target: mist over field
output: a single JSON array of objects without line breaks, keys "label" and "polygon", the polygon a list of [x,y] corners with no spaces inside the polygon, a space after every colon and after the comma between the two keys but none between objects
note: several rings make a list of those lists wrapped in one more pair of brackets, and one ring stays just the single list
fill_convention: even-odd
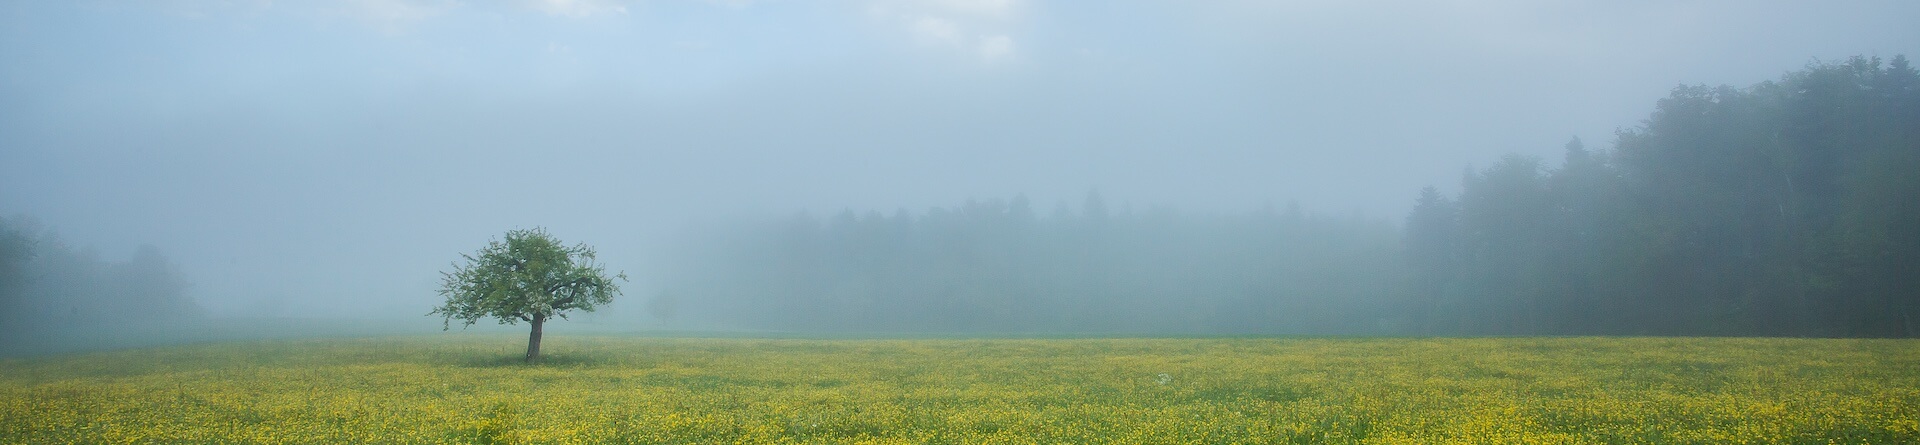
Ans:
[{"label": "mist over field", "polygon": [[1892,0],[1799,5],[1781,2],[1473,2],[1361,5],[1338,2],[1042,2],[1027,0],[324,2],[98,0],[0,4],[0,323],[14,353],[158,341],[438,331],[441,272],[507,230],[543,227],[562,240],[596,247],[601,264],[630,276],[611,305],[554,325],[572,330],[995,335],[1734,335],[1856,337],[1920,337],[1920,103],[1920,81],[1906,57],[1920,55],[1920,4]]}]

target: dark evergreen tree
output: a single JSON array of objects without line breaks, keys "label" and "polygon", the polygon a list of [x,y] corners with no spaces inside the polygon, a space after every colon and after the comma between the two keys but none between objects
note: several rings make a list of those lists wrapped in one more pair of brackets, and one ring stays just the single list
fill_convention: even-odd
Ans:
[{"label": "dark evergreen tree", "polygon": [[[1595,153],[1576,140],[1568,144],[1561,168],[1543,171],[1534,159],[1509,156],[1485,171],[1469,172],[1459,201],[1459,262],[1450,278],[1460,285],[1462,319],[1487,321],[1455,332],[1533,334],[1572,333],[1866,336],[1914,336],[1920,268],[1920,159],[1920,77],[1902,56],[1884,64],[1877,58],[1854,57],[1840,63],[1816,63],[1779,80],[1745,88],[1682,86],[1660,101],[1644,125],[1619,132],[1614,149]],[[1435,265],[1430,248],[1411,241],[1432,238],[1429,218],[1438,199],[1426,190],[1407,227],[1409,261]],[[1415,291],[1431,293],[1435,277],[1416,279]]]},{"label": "dark evergreen tree", "polygon": [[1429,186],[1423,189],[1405,224],[1404,255],[1408,262],[1413,294],[1420,305],[1410,309],[1425,332],[1450,332],[1460,329],[1465,321],[1458,318],[1461,314],[1458,309],[1460,293],[1450,291],[1457,287],[1456,281],[1459,275],[1460,256],[1459,210],[1453,201],[1439,192],[1435,187]]}]

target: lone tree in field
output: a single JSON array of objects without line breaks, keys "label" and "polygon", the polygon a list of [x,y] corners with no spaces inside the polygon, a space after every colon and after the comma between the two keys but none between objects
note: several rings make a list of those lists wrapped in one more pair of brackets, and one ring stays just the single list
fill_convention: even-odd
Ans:
[{"label": "lone tree in field", "polygon": [[[566,311],[577,309],[591,313],[598,306],[608,304],[620,291],[616,283],[605,275],[603,266],[595,262],[595,250],[583,243],[568,248],[543,229],[513,230],[506,233],[504,240],[492,240],[476,254],[462,254],[467,264],[456,264],[452,272],[443,272],[443,286],[439,292],[447,301],[428,314],[444,314],[443,329],[450,329],[451,320],[460,319],[469,327],[485,316],[496,318],[503,324],[531,323],[531,329],[526,357],[529,362],[536,360],[539,354],[543,323],[556,316],[566,319]],[[625,281],[625,273],[618,273],[613,277]]]}]

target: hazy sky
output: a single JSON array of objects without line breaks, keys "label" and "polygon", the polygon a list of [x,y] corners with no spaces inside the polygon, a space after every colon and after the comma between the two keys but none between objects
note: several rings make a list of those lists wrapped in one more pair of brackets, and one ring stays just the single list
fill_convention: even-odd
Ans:
[{"label": "hazy sky", "polygon": [[187,272],[192,294],[217,314],[419,315],[437,302],[438,270],[509,228],[546,226],[564,240],[594,243],[612,267],[636,272],[626,307],[648,295],[650,249],[688,223],[730,215],[928,207],[1024,193],[1044,209],[1097,188],[1112,201],[1206,212],[1234,212],[1296,200],[1309,210],[1399,219],[1425,184],[1456,190],[1462,168],[1511,152],[1538,154],[1557,164],[1561,144],[1577,135],[1596,147],[1610,146],[1616,128],[1636,125],[1671,88],[1682,83],[1749,85],[1813,62],[1855,55],[1920,55],[1920,1],[1462,1],[1398,2],[1217,0],[1045,2],[1023,0],[786,1],[80,0],[0,3],[0,215],[30,214],[109,259],[122,259],[141,243],[156,244]]}]

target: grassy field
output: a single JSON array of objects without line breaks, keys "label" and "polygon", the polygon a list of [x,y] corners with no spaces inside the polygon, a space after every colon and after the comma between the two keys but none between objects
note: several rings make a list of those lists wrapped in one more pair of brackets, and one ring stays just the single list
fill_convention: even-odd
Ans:
[{"label": "grassy field", "polygon": [[1440,339],[1240,339],[860,340],[550,337],[545,364],[517,364],[523,337],[449,334],[377,338],[235,342],[0,360],[0,443],[1437,443],[1920,443],[1920,341],[1648,338]]}]

